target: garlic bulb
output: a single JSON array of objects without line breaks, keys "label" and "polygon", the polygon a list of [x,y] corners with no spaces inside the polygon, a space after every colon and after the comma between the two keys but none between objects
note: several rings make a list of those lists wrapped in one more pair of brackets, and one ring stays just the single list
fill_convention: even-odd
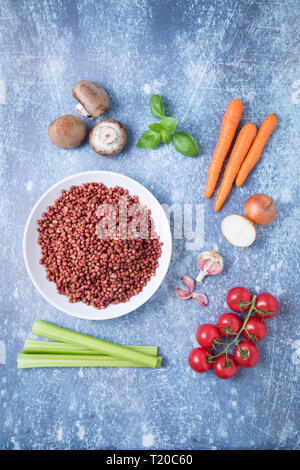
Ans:
[{"label": "garlic bulb", "polygon": [[203,278],[207,275],[216,275],[220,273],[223,269],[223,260],[222,256],[218,252],[218,248],[215,243],[212,250],[205,251],[199,255],[197,260],[197,264],[200,270],[200,272],[196,279],[198,282],[202,282]]}]

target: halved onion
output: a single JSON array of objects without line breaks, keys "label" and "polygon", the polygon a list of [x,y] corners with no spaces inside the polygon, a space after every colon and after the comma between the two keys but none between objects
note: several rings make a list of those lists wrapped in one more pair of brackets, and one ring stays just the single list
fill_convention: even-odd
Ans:
[{"label": "halved onion", "polygon": [[224,218],[221,224],[221,230],[226,240],[231,244],[235,246],[245,248],[251,245],[255,241],[256,237],[256,228],[254,223],[250,220],[240,215],[233,214]]}]

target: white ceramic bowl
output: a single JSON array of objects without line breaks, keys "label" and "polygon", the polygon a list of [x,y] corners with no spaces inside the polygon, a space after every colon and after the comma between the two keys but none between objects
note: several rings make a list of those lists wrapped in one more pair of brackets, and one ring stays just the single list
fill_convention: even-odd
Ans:
[{"label": "white ceramic bowl", "polygon": [[[59,182],[50,188],[36,203],[29,216],[25,229],[23,241],[23,252],[27,270],[33,283],[40,293],[47,301],[60,310],[72,316],[88,319],[101,320],[115,318],[126,314],[136,309],[148,301],[160,286],[168,270],[172,249],[172,241],[169,223],[163,208],[149,190],[133,179],[118,173],[103,171],[91,171],[73,175]],[[47,280],[45,269],[39,262],[41,256],[38,242],[37,220],[42,218],[42,214],[61,194],[62,189],[68,190],[71,185],[77,186],[89,182],[100,182],[108,187],[120,186],[128,190],[130,195],[138,195],[140,203],[147,206],[150,211],[155,224],[156,231],[163,243],[161,255],[156,273],[150,280],[140,293],[130,298],[129,302],[109,306],[105,309],[99,310],[80,302],[70,304],[66,296],[58,294],[54,283]]]}]

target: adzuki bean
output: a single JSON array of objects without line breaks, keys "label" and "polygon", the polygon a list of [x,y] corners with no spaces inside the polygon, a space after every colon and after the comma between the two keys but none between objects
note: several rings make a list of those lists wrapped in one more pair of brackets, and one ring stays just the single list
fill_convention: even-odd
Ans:
[{"label": "adzuki bean", "polygon": [[[131,197],[126,189],[117,186],[109,189],[101,183],[87,183],[80,186],[72,186],[67,190],[62,190],[61,195],[42,215],[42,219],[37,221],[39,234],[38,241],[41,247],[41,255],[40,263],[45,267],[47,279],[55,283],[59,294],[66,295],[71,303],[80,301],[99,309],[104,309],[109,305],[127,301],[141,291],[155,273],[158,266],[158,260],[161,255],[161,243],[156,233],[150,210],[140,204],[138,196]],[[121,202],[127,208],[124,218]],[[104,210],[98,208],[112,207],[112,212]],[[99,232],[99,223],[103,229]]]}]

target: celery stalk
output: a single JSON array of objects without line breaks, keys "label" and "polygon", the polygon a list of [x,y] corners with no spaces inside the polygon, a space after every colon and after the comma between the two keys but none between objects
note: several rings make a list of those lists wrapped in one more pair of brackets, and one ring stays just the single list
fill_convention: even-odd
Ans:
[{"label": "celery stalk", "polygon": [[41,320],[36,320],[33,325],[33,329],[32,330],[34,334],[46,337],[55,340],[73,344],[89,349],[93,349],[95,352],[111,356],[132,362],[140,364],[143,366],[156,368],[157,358],[129,348],[125,346],[121,346],[113,343],[107,342],[103,340],[79,333],[58,326]]},{"label": "celery stalk", "polygon": [[[78,346],[73,345],[68,343],[57,342],[53,341],[44,341],[30,340],[26,339],[22,353],[25,354],[66,354],[95,355],[95,351]],[[153,356],[157,356],[157,346],[145,346],[129,345],[125,347],[127,347],[144,353]]]},{"label": "celery stalk", "polygon": [[[17,369],[32,368],[57,367],[145,367],[143,364],[113,357],[96,355],[60,354],[18,354]],[[159,368],[161,365],[162,356],[154,357],[155,361],[155,367]]]}]

